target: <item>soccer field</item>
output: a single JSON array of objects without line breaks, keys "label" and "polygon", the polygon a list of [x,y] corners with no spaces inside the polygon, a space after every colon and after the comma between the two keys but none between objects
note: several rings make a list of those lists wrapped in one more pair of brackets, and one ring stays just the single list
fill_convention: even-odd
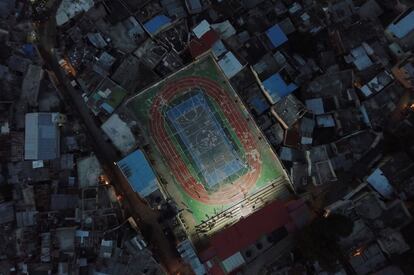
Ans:
[{"label": "soccer field", "polygon": [[[154,168],[163,183],[162,190],[183,210],[181,217],[190,234],[196,233],[198,227],[214,220],[214,226],[211,222],[208,228],[217,227],[217,217],[222,217],[224,225],[236,220],[243,214],[239,208],[249,204],[252,212],[268,201],[285,198],[288,194],[287,187],[288,179],[278,159],[212,57],[206,56],[151,87],[139,93],[127,102],[127,106],[133,113],[144,135],[149,137],[150,149],[147,153],[155,164]],[[226,211],[230,213],[223,218]]]}]

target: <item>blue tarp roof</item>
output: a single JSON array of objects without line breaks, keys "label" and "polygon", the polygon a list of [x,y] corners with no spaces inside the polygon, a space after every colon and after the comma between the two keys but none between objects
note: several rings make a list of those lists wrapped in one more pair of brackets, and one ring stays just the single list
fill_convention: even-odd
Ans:
[{"label": "blue tarp roof", "polygon": [[267,30],[266,33],[267,36],[272,44],[274,48],[278,47],[288,41],[288,39],[285,34],[279,26],[277,23],[276,25],[275,25]]},{"label": "blue tarp roof", "polygon": [[263,84],[265,88],[267,93],[271,98],[271,103],[273,104],[280,100],[282,98],[288,95],[294,91],[298,88],[294,83],[287,84],[278,72],[267,79],[263,81]]},{"label": "blue tarp roof", "polygon": [[168,17],[164,15],[158,15],[147,21],[144,25],[145,29],[151,34],[155,34],[156,33],[162,28],[169,24],[172,20]]},{"label": "blue tarp roof", "polygon": [[146,159],[142,151],[137,150],[132,153],[117,163],[119,167],[129,182],[135,192],[139,193],[141,197],[146,197],[156,190],[158,189],[157,179],[149,163]]}]

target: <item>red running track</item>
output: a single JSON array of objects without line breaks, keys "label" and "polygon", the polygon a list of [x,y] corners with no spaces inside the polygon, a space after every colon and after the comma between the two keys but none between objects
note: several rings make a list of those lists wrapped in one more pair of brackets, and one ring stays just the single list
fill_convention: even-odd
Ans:
[{"label": "red running track", "polygon": [[[170,169],[177,180],[191,197],[196,200],[206,204],[228,204],[243,199],[248,192],[255,184],[260,175],[261,167],[260,157],[256,148],[256,144],[254,138],[250,132],[246,119],[238,109],[225,90],[212,80],[201,77],[185,77],[170,83],[166,85],[163,89],[154,99],[150,112],[150,128],[151,134],[157,146],[167,162]],[[215,192],[209,194],[201,183],[197,182],[188,169],[185,163],[180,157],[174,144],[169,138],[165,128],[163,115],[161,112],[164,106],[176,97],[184,94],[194,87],[200,88],[221,107],[230,124],[234,130],[243,146],[246,153],[247,162],[249,166],[249,172],[238,179],[232,184],[227,184],[221,187]]]}]

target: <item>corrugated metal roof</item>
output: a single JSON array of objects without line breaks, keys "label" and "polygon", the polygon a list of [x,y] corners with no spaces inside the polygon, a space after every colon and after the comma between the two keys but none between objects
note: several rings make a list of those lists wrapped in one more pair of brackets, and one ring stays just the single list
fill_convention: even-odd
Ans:
[{"label": "corrugated metal roof", "polygon": [[186,263],[190,264],[193,270],[196,275],[202,275],[206,274],[206,272],[205,268],[200,261],[190,241],[191,240],[186,239],[177,245],[177,250]]},{"label": "corrugated metal roof", "polygon": [[317,123],[319,127],[327,127],[325,128],[331,127],[335,127],[335,121],[332,115],[330,114],[323,114],[321,115],[317,115],[316,118]]},{"label": "corrugated metal roof", "polygon": [[391,198],[394,192],[394,190],[389,181],[384,175],[381,169],[377,168],[367,179],[367,182],[379,193],[384,197],[387,198]]},{"label": "corrugated metal roof", "polygon": [[406,36],[409,33],[414,30],[414,10],[411,10],[411,11],[398,21],[389,25],[387,29],[391,33],[398,38],[402,38]]},{"label": "corrugated metal roof", "polygon": [[324,106],[322,98],[315,98],[313,99],[309,99],[305,101],[306,106],[308,110],[317,115],[322,114],[326,113],[325,112]]},{"label": "corrugated metal roof", "polygon": [[186,0],[186,3],[188,8],[190,12],[200,12],[202,9],[202,5],[200,1],[201,0]]},{"label": "corrugated metal roof", "polygon": [[295,83],[291,83],[287,84],[280,74],[276,73],[267,79],[263,81],[263,85],[265,89],[267,94],[270,98],[271,99],[271,103],[273,104],[277,102],[282,98],[288,95],[294,91],[298,88]]},{"label": "corrugated metal roof", "polygon": [[237,34],[236,33],[236,31],[232,24],[231,24],[229,20],[227,20],[220,23],[212,24],[211,27],[221,35],[219,36],[223,39],[227,39],[233,35]]},{"label": "corrugated metal roof", "polygon": [[200,38],[211,29],[209,22],[206,20],[202,20],[198,25],[193,28],[193,32],[197,38]]},{"label": "corrugated metal roof", "polygon": [[145,197],[149,195],[158,189],[158,184],[157,179],[149,163],[146,159],[142,151],[137,150],[132,153],[117,163],[119,167],[125,176],[128,180],[132,187],[135,192],[139,193],[140,196]]},{"label": "corrugated metal roof", "polygon": [[243,257],[240,252],[238,252],[221,262],[226,272],[230,272],[245,264],[245,261]]},{"label": "corrugated metal roof", "polygon": [[211,48],[214,44],[214,43],[218,41],[219,37],[217,33],[213,30],[209,30],[208,32],[203,35],[200,39],[195,38],[190,41],[189,46],[190,51],[191,55],[195,58],[199,56]]},{"label": "corrugated metal roof", "polygon": [[38,132],[38,118],[37,114],[26,114],[25,121],[25,159],[29,159],[36,160],[38,156],[38,137],[39,139]]},{"label": "corrugated metal roof", "polygon": [[212,50],[215,57],[218,58],[223,55],[223,54],[227,52],[227,49],[221,40],[217,40],[212,46]]},{"label": "corrugated metal roof", "polygon": [[218,61],[219,65],[228,79],[232,77],[242,70],[243,66],[241,64],[232,52],[228,52],[223,56],[224,57]]},{"label": "corrugated metal roof", "polygon": [[30,160],[49,160],[58,158],[60,154],[60,138],[58,126],[53,122],[52,118],[53,114],[51,113],[28,113],[25,117],[25,159]]},{"label": "corrugated metal roof", "polygon": [[12,202],[5,202],[0,204],[0,224],[3,224],[11,222],[15,220],[15,216],[14,203]]}]

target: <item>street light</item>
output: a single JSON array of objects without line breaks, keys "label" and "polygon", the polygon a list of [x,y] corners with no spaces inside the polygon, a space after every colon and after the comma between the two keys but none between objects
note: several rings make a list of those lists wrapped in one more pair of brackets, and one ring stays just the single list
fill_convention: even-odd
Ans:
[{"label": "street light", "polygon": [[109,185],[110,183],[109,178],[105,175],[100,175],[99,178],[100,183],[104,184],[105,185]]}]

